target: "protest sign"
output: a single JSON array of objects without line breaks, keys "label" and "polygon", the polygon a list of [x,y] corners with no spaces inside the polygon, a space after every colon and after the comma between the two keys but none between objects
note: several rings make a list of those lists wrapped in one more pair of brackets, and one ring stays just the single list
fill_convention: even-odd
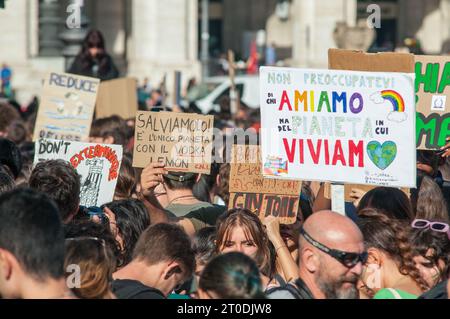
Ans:
[{"label": "protest sign", "polygon": [[438,149],[446,144],[446,138],[450,136],[450,56],[415,56],[415,70],[416,78],[415,82],[416,98],[417,120],[416,124],[417,132],[417,145],[419,149]]},{"label": "protest sign", "polygon": [[295,222],[298,213],[299,201],[302,183],[301,181],[273,179],[264,178],[261,171],[260,147],[256,145],[233,145],[232,152],[232,158],[229,185],[230,198],[229,201],[229,209],[238,207],[242,208],[246,208],[256,213],[262,219],[270,215],[278,217],[281,223],[286,224],[291,224]]},{"label": "protest sign", "polygon": [[137,84],[135,79],[131,78],[122,78],[114,80],[105,81],[100,84],[98,96],[95,110],[97,118],[110,117],[108,116],[117,115],[125,119],[135,118],[138,109],[137,94]]},{"label": "protest sign", "polygon": [[179,171],[210,174],[212,152],[213,116],[208,116],[189,113],[161,112],[153,112],[139,111],[136,116],[135,135],[135,140],[133,158],[133,166],[143,168],[152,162],[162,162],[169,171]]},{"label": "protest sign", "polygon": [[37,117],[33,138],[34,141],[41,138],[45,138],[75,141],[82,141],[88,138],[94,111],[99,83],[98,79],[69,74],[52,72],[47,76],[45,80]]},{"label": "protest sign", "polygon": [[398,187],[415,187],[416,179],[415,142],[413,137],[415,133],[414,74],[408,73],[364,72],[262,67],[260,71],[262,131],[262,153],[264,176],[291,179],[314,180]]},{"label": "protest sign", "polygon": [[34,165],[41,161],[59,159],[67,161],[76,169],[81,178],[80,204],[87,207],[96,206],[100,206],[113,200],[116,185],[123,153],[122,146],[116,145],[97,144],[47,139],[40,139],[35,142],[35,150]]}]

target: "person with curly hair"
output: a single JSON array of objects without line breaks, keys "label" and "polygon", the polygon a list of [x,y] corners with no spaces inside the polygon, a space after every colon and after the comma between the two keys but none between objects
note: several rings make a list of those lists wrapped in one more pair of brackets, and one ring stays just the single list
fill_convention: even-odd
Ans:
[{"label": "person with curly hair", "polygon": [[364,243],[368,253],[368,258],[363,267],[363,271],[358,284],[361,298],[386,299],[415,299],[425,291],[429,289],[429,286],[422,276],[414,261],[414,250],[409,237],[410,227],[400,220],[394,218],[390,218],[382,212],[372,208],[360,210],[358,224],[364,237]]}]

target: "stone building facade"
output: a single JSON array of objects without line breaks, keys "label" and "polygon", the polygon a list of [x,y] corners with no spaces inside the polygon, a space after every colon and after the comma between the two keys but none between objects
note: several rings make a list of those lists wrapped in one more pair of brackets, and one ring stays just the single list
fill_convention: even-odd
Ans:
[{"label": "stone building facade", "polygon": [[[267,43],[275,43],[280,56],[285,60],[287,65],[303,67],[323,68],[327,66],[327,49],[338,45],[333,34],[339,22],[351,27],[356,25],[358,19],[366,19],[366,6],[373,2],[380,4],[382,29],[376,30],[377,38],[397,44],[407,37],[417,37],[426,53],[439,54],[450,40],[450,0],[394,0],[376,1],[354,0],[209,0],[210,54],[214,56],[231,48],[244,60],[249,51],[248,44],[256,35],[259,30],[264,30]],[[184,84],[192,77],[200,78],[201,64],[199,59],[200,45],[201,0],[83,0],[83,11],[88,19],[91,27],[98,28],[104,33],[109,51],[113,56],[124,76],[136,77],[140,80],[148,77],[155,86],[166,76],[169,92],[172,84],[174,70],[182,71]],[[34,95],[39,93],[43,76],[48,70],[64,71],[66,62],[62,54],[70,48],[70,39],[77,36],[77,29],[68,34],[65,25],[68,15],[67,6],[77,0],[6,0],[6,8],[0,11],[0,64],[7,63],[13,68],[14,74],[13,82],[19,102],[24,103]]]}]

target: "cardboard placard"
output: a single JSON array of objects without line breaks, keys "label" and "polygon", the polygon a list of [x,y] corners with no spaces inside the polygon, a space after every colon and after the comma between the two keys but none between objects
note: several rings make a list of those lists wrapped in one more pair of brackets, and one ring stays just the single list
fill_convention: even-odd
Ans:
[{"label": "cardboard placard", "polygon": [[135,118],[138,109],[137,92],[137,83],[135,78],[122,78],[108,81],[105,81],[100,84],[96,107],[96,118],[102,118],[117,115],[125,119]]},{"label": "cardboard placard", "polygon": [[414,138],[415,130],[414,73],[365,72],[263,67],[260,70],[262,133],[262,152],[264,176],[291,179],[325,181],[397,187],[415,187],[416,179],[416,147]]},{"label": "cardboard placard", "polygon": [[232,152],[232,158],[229,185],[229,190],[230,194],[229,205],[230,209],[237,207],[246,208],[256,213],[262,220],[267,216],[272,215],[279,218],[280,223],[285,224],[290,224],[295,223],[298,214],[299,200],[302,185],[301,181],[273,179],[268,179],[263,177],[261,170],[260,147],[256,145],[233,145]]},{"label": "cardboard placard", "polygon": [[337,49],[329,49],[328,54],[328,68],[331,70],[344,70],[361,71],[384,72],[389,72],[414,73],[414,55],[407,53],[395,53],[391,52],[375,53],[366,53],[361,51]]},{"label": "cardboard placard", "polygon": [[46,76],[36,121],[33,139],[35,141],[41,138],[46,138],[76,141],[86,141],[89,135],[98,89],[99,83],[98,79],[70,74],[52,72]]},{"label": "cardboard placard", "polygon": [[416,90],[416,100],[417,120],[416,124],[417,132],[417,145],[419,149],[429,149],[433,150],[438,149],[446,144],[446,138],[450,136],[450,56],[423,56],[419,55],[415,56]]},{"label": "cardboard placard", "polygon": [[122,146],[118,145],[114,145],[87,143],[47,139],[40,139],[35,142],[35,150],[34,165],[42,161],[60,159],[67,161],[76,169],[81,178],[80,205],[88,207],[95,206],[100,206],[113,200],[115,190],[123,154]]},{"label": "cardboard placard", "polygon": [[[375,188],[375,186],[366,185],[348,184],[344,184],[344,198],[346,202],[352,202],[353,200],[350,196],[352,189],[359,189],[365,192],[367,192]],[[332,199],[331,183],[324,183],[324,197],[328,199]],[[410,189],[408,188],[400,188],[409,198],[410,196]]]},{"label": "cardboard placard", "polygon": [[213,123],[214,117],[189,113],[161,112],[138,111],[136,116],[135,137],[135,142],[133,156],[133,166],[143,168],[152,162],[163,162],[169,171],[178,171],[210,174],[212,153]]}]

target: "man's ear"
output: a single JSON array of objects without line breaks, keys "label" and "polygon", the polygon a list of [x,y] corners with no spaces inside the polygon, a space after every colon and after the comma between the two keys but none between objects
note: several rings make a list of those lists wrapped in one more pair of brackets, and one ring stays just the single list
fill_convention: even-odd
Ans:
[{"label": "man's ear", "polygon": [[173,261],[171,262],[170,262],[163,274],[164,275],[164,279],[166,280],[170,279],[170,277],[178,275],[182,276],[181,275],[183,272],[178,262]]},{"label": "man's ear", "polygon": [[215,180],[216,186],[219,186],[221,181],[221,176],[218,174],[216,177],[216,182]]},{"label": "man's ear", "polygon": [[300,263],[304,263],[305,267],[310,273],[314,273],[319,269],[320,263],[319,257],[311,248],[307,247],[306,247],[301,250],[300,254]]},{"label": "man's ear", "polygon": [[17,263],[13,255],[7,251],[2,249],[0,249],[0,275],[4,277],[3,278],[2,281],[6,281],[10,279],[12,275],[14,262],[15,263]]}]

